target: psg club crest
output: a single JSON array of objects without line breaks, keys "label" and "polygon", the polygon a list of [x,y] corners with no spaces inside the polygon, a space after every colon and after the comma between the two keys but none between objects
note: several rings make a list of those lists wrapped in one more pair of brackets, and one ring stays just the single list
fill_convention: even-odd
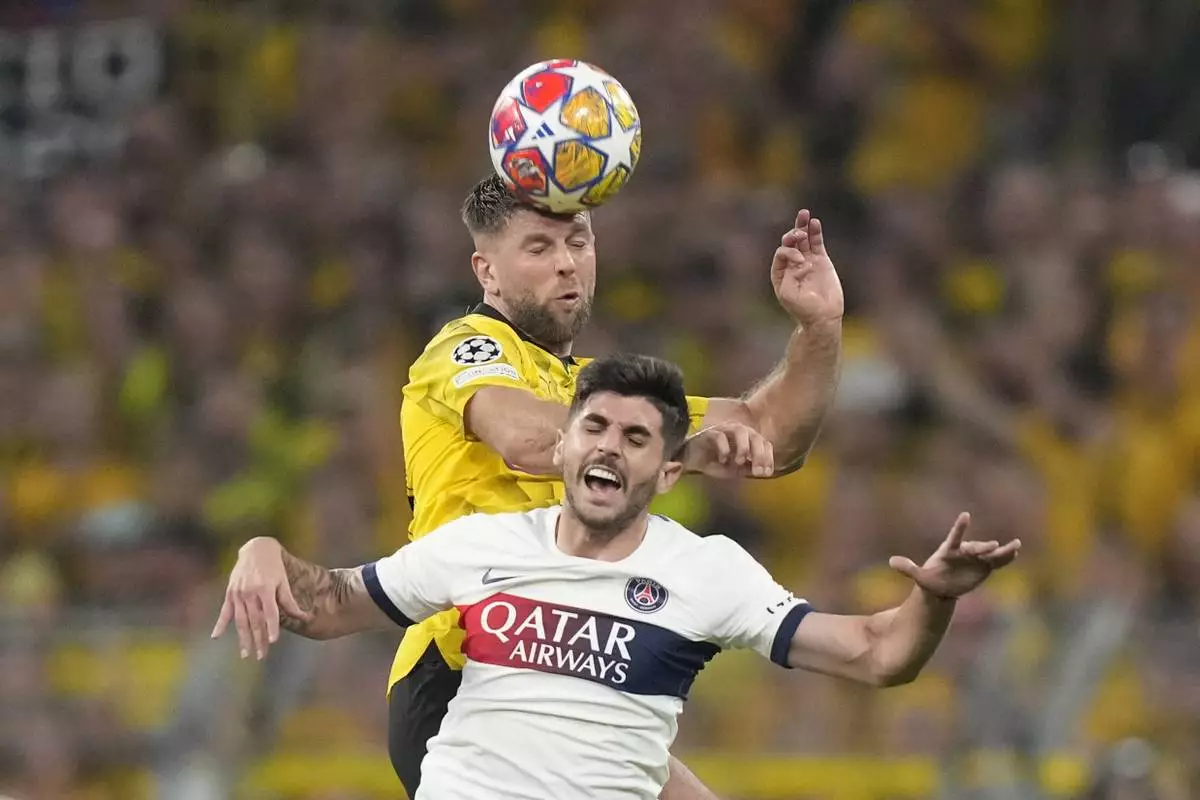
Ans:
[{"label": "psg club crest", "polygon": [[659,583],[649,578],[635,577],[628,580],[625,589],[625,598],[629,606],[640,613],[653,613],[663,608],[668,599],[668,591]]}]

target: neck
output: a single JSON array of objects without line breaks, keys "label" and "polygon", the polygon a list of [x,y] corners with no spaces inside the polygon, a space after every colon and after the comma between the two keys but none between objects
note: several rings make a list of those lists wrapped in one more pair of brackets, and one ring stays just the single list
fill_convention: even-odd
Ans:
[{"label": "neck", "polygon": [[514,316],[500,298],[485,296],[482,302],[502,315],[511,327],[518,331],[524,338],[535,343],[540,347],[556,356],[563,357],[570,356],[572,352],[573,342],[569,341],[556,346],[544,342],[531,335],[526,331],[517,326],[513,320]]},{"label": "neck", "polygon": [[644,539],[648,525],[648,513],[643,511],[628,524],[616,532],[590,528],[573,513],[569,506],[565,505],[557,521],[556,542],[560,551],[567,555],[609,562],[620,561],[633,553]]}]

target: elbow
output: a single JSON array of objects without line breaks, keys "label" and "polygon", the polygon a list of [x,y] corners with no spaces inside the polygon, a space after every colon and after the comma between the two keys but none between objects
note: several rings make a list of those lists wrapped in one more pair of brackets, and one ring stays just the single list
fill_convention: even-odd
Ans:
[{"label": "elbow", "polygon": [[809,452],[807,449],[795,455],[791,455],[785,454],[781,457],[778,450],[775,451],[776,465],[771,477],[780,477],[791,474],[799,470],[805,465]]},{"label": "elbow", "polygon": [[902,686],[912,683],[919,676],[919,670],[899,670],[897,671],[888,671],[879,673],[873,676],[872,685],[878,688],[890,688]]},{"label": "elbow", "polygon": [[507,441],[494,448],[508,467],[513,470],[531,474],[540,474],[543,470],[544,454],[530,442]]},{"label": "elbow", "polygon": [[326,628],[316,628],[300,634],[308,639],[315,641],[328,641],[334,639],[339,638],[341,634]]},{"label": "elbow", "polygon": [[518,471],[529,472],[532,460],[532,448],[517,435],[515,431],[499,429],[483,431],[475,434],[480,442],[486,445],[500,457],[509,468]]},{"label": "elbow", "polygon": [[911,665],[907,664],[901,665],[877,664],[871,668],[869,683],[876,688],[890,688],[902,686],[909,684],[916,680],[922,670],[921,665]]}]

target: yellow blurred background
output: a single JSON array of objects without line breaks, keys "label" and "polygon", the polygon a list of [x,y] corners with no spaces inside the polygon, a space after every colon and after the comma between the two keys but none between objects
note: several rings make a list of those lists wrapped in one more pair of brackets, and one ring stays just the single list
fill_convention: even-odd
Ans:
[{"label": "yellow blurred background", "polygon": [[320,563],[351,565],[401,546],[408,520],[396,410],[408,365],[430,334],[477,298],[457,204],[489,168],[485,123],[496,93],[518,69],[545,57],[584,57],[619,77],[638,104],[646,136],[642,163],[621,197],[595,214],[601,267],[596,318],[577,351],[642,350],[678,360],[694,393],[740,394],[778,358],[789,329],[766,280],[770,255],[801,205],[820,214],[847,293],[846,362],[836,409],[808,466],[786,479],[738,483],[685,482],[657,509],[698,530],[731,534],[822,610],[867,612],[897,600],[905,585],[886,570],[890,554],[921,555],[965,508],[982,536],[1025,541],[1021,563],[964,604],[945,645],[919,682],[881,693],[774,669],[745,654],[723,655],[699,677],[674,750],[725,798],[1049,798],[1179,800],[1200,795],[1200,192],[1200,118],[1191,84],[1200,72],[1200,6],[1186,0],[858,0],[567,0],[508,3],[461,0],[36,2],[0,8],[0,792],[19,798],[367,800],[401,795],[384,755],[385,681],[395,635],[318,645],[289,638],[264,665],[241,665],[228,643],[207,640],[226,572],[243,540],[267,532]]}]

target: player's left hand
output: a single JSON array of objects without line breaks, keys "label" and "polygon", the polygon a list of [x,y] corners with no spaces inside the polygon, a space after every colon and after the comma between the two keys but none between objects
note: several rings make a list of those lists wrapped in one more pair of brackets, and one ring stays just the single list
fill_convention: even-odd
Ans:
[{"label": "player's left hand", "polygon": [[839,278],[825,247],[821,222],[807,209],[802,209],[797,215],[794,227],[782,236],[780,247],[775,252],[771,268],[771,279],[777,297],[781,305],[798,324],[808,326],[840,320],[844,312],[844,296]]},{"label": "player's left hand", "polygon": [[772,443],[748,425],[737,422],[727,421],[708,427],[689,437],[685,444],[682,461],[686,472],[699,473],[718,478],[768,477],[774,474],[774,457]]},{"label": "player's left hand", "polygon": [[1021,546],[1020,539],[1014,539],[1003,545],[996,541],[962,541],[971,521],[968,513],[961,513],[948,536],[930,558],[920,567],[907,558],[895,556],[890,559],[889,566],[899,572],[930,593],[945,598],[957,598],[975,589],[995,571],[1009,564],[1016,558]]}]

